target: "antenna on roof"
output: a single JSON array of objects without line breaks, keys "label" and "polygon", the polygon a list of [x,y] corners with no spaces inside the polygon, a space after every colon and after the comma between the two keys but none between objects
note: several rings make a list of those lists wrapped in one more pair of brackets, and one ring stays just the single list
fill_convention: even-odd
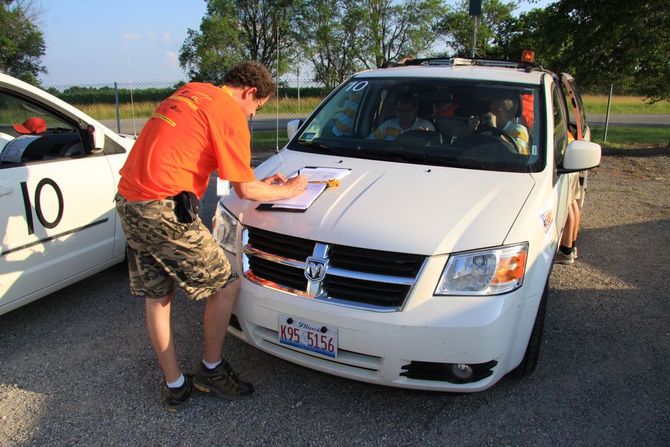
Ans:
[{"label": "antenna on roof", "polygon": [[475,59],[476,51],[476,39],[478,22],[478,18],[481,13],[481,6],[482,0],[469,0],[469,14],[474,16],[473,40],[471,57]]},{"label": "antenna on roof", "polygon": [[132,78],[132,73],[130,60],[129,47],[128,40],[129,42],[129,36],[127,32],[124,35],[124,39],[125,41],[128,71],[128,78],[130,95],[131,111],[132,120],[133,126],[133,134],[137,135],[136,123],[134,111],[133,89]]}]

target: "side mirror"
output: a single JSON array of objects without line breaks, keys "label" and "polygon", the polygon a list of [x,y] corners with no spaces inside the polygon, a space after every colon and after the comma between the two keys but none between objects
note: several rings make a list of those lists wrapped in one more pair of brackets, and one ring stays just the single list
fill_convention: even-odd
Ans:
[{"label": "side mirror", "polygon": [[104,149],[105,141],[105,133],[101,125],[88,124],[86,130],[86,146],[87,152],[95,154],[102,153]]},{"label": "side mirror", "polygon": [[287,123],[287,135],[289,140],[293,139],[293,138],[297,133],[300,127],[303,123],[303,121],[299,119],[295,119],[290,121]]},{"label": "side mirror", "polygon": [[576,140],[569,144],[565,153],[562,164],[557,170],[559,174],[575,172],[591,169],[599,165],[600,163],[602,150],[600,145],[592,142]]}]

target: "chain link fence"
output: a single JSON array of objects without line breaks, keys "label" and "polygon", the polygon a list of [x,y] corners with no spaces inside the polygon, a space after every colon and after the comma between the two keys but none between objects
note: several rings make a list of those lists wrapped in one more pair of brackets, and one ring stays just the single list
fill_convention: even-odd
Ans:
[{"label": "chain link fence", "polygon": [[[670,144],[670,102],[666,101],[649,104],[644,97],[635,95],[633,90],[624,86],[604,85],[582,92],[593,140],[605,146],[617,148],[666,146]],[[64,86],[48,86],[47,90],[83,111],[119,133],[137,135],[146,121],[160,101],[167,97],[184,83],[139,82],[135,83],[114,83],[102,85]],[[286,123],[293,119],[307,117],[330,92],[330,90],[293,77],[289,82],[283,82],[274,98],[262,108],[251,123],[254,148],[280,148],[286,141]]]},{"label": "chain link fence", "polygon": [[630,87],[625,85],[609,84],[582,91],[582,95],[587,113],[586,117],[591,129],[592,140],[604,146],[615,148],[653,147],[670,146],[670,101],[660,101],[652,104],[644,97],[636,94],[634,86]]},{"label": "chain link fence", "polygon": [[[116,132],[125,134],[138,135],[144,124],[159,103],[184,83],[137,82],[137,83],[117,83],[75,86],[49,86],[46,90],[83,111]],[[271,148],[280,147],[287,142],[286,125],[291,119],[306,118],[330,92],[330,89],[304,82],[297,82],[282,83],[273,97],[256,115],[250,124],[253,132],[253,140],[254,148],[259,147]]]}]

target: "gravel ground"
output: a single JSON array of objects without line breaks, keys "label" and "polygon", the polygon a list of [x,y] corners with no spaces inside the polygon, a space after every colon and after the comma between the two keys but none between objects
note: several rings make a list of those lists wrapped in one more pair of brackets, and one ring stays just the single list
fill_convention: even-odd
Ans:
[{"label": "gravel ground", "polygon": [[[591,172],[579,240],[579,258],[575,266],[557,266],[552,277],[542,355],[536,373],[519,383],[506,378],[485,393],[459,395],[419,392],[385,388],[332,377],[275,359],[229,337],[224,352],[243,377],[257,384],[257,394],[250,400],[228,403],[196,394],[192,407],[174,416],[161,409],[160,375],[145,332],[142,302],[128,295],[125,266],[115,267],[0,318],[0,447],[31,445],[144,445],[157,446],[180,445],[487,445],[621,445],[670,446],[670,386],[665,370],[670,362],[669,296],[670,254],[670,150],[635,150],[605,156],[601,166]],[[175,302],[175,332],[183,365],[196,365],[201,345],[201,305],[187,303],[181,296]],[[204,211],[210,214],[215,201],[208,195]]]}]

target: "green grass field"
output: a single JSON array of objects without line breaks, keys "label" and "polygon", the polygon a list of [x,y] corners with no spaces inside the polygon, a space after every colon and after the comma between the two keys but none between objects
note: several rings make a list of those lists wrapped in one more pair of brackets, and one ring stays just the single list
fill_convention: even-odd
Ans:
[{"label": "green grass field", "polygon": [[[611,127],[608,131],[607,147],[657,146],[666,146],[670,138],[670,128],[624,127]],[[319,105],[321,98],[309,97],[299,101],[295,98],[287,98],[273,99],[257,114],[257,118],[262,118],[306,116]],[[663,101],[652,104],[647,103],[642,96],[615,96],[612,101],[610,114],[670,114],[670,101]],[[152,112],[158,103],[146,102],[132,104],[120,104],[119,111],[122,119],[135,118],[147,118]],[[104,104],[94,104],[90,105],[74,105],[99,120],[105,119],[110,120],[116,118],[116,110],[114,105]],[[584,95],[583,98],[587,114],[605,114],[607,110],[607,103],[608,99],[606,95]],[[256,131],[254,135],[254,148],[273,149],[277,146],[277,135],[275,131]],[[593,140],[602,144],[603,136],[603,128],[593,128]],[[278,146],[282,147],[287,141],[285,129],[280,129]]]},{"label": "green grass field", "polygon": [[610,148],[656,147],[670,145],[670,128],[656,127],[610,127],[608,130],[607,142],[603,143],[604,133],[604,127],[592,127],[592,140],[597,143]]},{"label": "green grass field", "polygon": [[[265,105],[263,109],[258,112],[257,116],[266,118],[278,115],[307,115],[317,107],[322,99],[315,97],[309,97],[300,99],[288,98],[273,99]],[[647,103],[642,96],[615,96],[612,100],[610,113],[615,114],[670,114],[670,101],[662,101],[652,104]],[[119,110],[122,119],[148,117],[153,111],[157,104],[153,102],[142,102],[133,104],[124,103],[120,105]],[[93,104],[79,105],[75,104],[75,106],[97,119],[116,119],[116,110],[113,104]],[[584,95],[583,98],[587,114],[606,114],[608,99],[606,95]]]},{"label": "green grass field", "polygon": [[261,131],[254,131],[252,138],[252,148],[255,150],[271,150],[279,148],[280,150],[288,141],[288,139],[286,130],[280,130],[278,134],[273,130],[265,130]]},{"label": "green grass field", "polygon": [[[653,104],[647,103],[642,96],[613,96],[610,111],[611,114],[670,114],[670,101],[660,101]],[[590,113],[597,114],[607,114],[608,97],[605,95],[583,95],[583,100],[587,115]]]},{"label": "green grass field", "polygon": [[[301,99],[291,98],[281,98],[278,102],[275,98],[270,101],[255,115],[260,118],[270,118],[275,116],[298,115],[306,116],[314,110],[321,103],[321,98],[310,97]],[[141,118],[145,118],[151,115],[158,103],[156,102],[141,102],[133,104],[125,103],[119,105],[119,112],[121,119]],[[98,120],[107,120],[116,119],[116,107],[112,104],[72,104],[76,107]]]}]

